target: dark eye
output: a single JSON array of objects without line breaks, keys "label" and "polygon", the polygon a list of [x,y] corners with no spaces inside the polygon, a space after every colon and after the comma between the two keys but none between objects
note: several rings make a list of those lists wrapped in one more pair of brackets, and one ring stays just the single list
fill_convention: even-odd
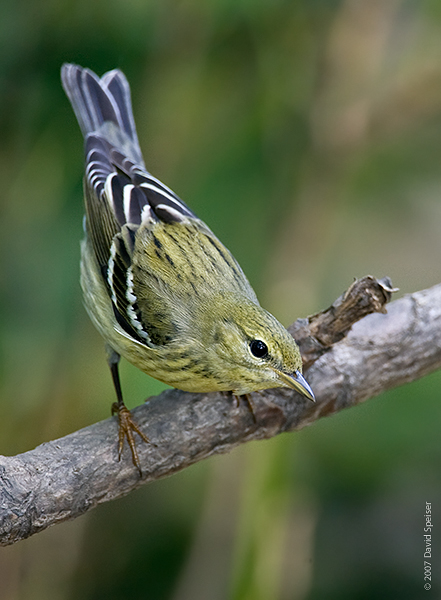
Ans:
[{"label": "dark eye", "polygon": [[250,349],[252,354],[257,358],[265,358],[268,354],[268,348],[266,344],[262,341],[260,340],[254,340],[250,342]]}]

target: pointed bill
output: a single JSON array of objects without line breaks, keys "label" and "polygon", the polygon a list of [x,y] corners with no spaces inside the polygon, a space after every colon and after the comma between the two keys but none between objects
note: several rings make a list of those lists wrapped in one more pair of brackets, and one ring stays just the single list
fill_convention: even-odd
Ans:
[{"label": "pointed bill", "polygon": [[294,389],[301,394],[307,397],[311,401],[315,402],[315,396],[310,386],[298,369],[294,374],[288,374],[278,370],[276,371],[280,378],[287,387]]}]

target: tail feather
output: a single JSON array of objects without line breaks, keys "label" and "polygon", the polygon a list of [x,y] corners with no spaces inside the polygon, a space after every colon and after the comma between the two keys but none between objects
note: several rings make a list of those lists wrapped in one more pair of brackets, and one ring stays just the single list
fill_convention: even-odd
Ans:
[{"label": "tail feather", "polygon": [[61,71],[61,77],[64,90],[69,98],[85,139],[91,134],[97,133],[116,147],[120,147],[131,159],[141,167],[145,167],[139,145],[132,111],[130,90],[129,85],[123,73],[117,69],[110,71],[100,78],[93,72],[73,64],[64,64]]},{"label": "tail feather", "polygon": [[[99,215],[101,210],[105,212],[110,207],[116,229],[128,224],[139,226],[141,222],[159,220],[168,222],[179,221],[196,216],[174,192],[149,173],[145,167],[139,146],[131,105],[129,84],[121,71],[117,70],[110,71],[100,78],[90,70],[73,64],[64,64],[61,71],[62,84],[71,103],[85,139],[85,156],[86,160],[85,187],[90,189],[86,194],[86,205],[90,230],[98,231],[103,227]],[[105,238],[108,247],[104,254],[109,253],[114,231],[109,225],[104,235],[94,235],[94,246],[99,257],[104,256],[101,247]]]},{"label": "tail feather", "polygon": [[114,99],[119,110],[119,113],[123,130],[131,137],[132,141],[138,145],[139,145],[137,136],[135,123],[132,108],[130,88],[126,78],[122,72],[116,69],[115,69],[104,74],[102,78],[103,83]]}]

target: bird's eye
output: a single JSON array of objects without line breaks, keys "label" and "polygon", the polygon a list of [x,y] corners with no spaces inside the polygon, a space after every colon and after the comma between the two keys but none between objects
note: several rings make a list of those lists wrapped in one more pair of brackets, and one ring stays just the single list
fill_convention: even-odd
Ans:
[{"label": "bird's eye", "polygon": [[265,358],[268,354],[268,348],[266,344],[262,341],[260,340],[254,340],[250,342],[250,349],[252,354],[257,358]]}]

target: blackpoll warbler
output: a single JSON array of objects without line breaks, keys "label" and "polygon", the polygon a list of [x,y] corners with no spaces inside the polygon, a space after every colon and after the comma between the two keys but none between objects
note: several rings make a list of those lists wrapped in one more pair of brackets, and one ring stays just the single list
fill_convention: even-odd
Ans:
[{"label": "blackpoll warbler", "polygon": [[111,409],[119,418],[119,455],[126,436],[130,445],[134,464],[140,468],[133,436],[134,430],[147,441],[123,403],[117,363],[122,356],[146,373],[176,388],[195,392],[230,391],[237,396],[268,388],[290,387],[314,401],[313,392],[301,373],[302,360],[294,339],[276,319],[260,306],[255,294],[238,263],[211,231],[174,193],[146,170],[139,145],[132,112],[129,84],[120,70],[109,71],[100,79],[91,71],[72,64],[62,66],[62,83],[72,105],[85,139],[86,168],[84,182],[85,210],[85,238],[82,243],[81,281],[86,307],[93,322],[107,343],[108,357],[118,400]]}]

